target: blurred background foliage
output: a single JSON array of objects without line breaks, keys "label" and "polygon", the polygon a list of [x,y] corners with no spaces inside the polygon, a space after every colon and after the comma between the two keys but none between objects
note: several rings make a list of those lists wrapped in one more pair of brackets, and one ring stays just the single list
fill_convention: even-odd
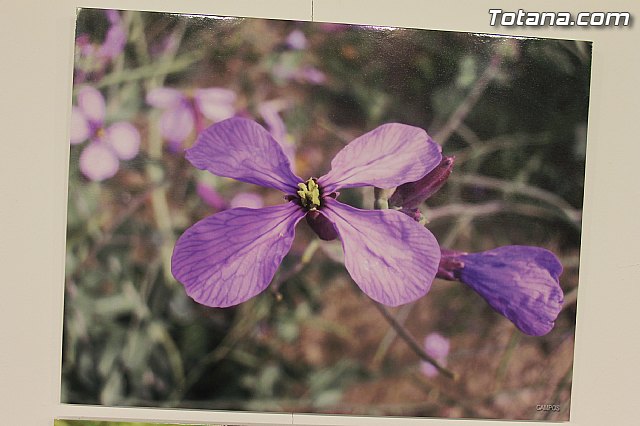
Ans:
[{"label": "blurred background foliage", "polygon": [[[84,85],[98,89],[106,101],[106,122],[130,121],[140,133],[140,149],[135,159],[122,161],[114,176],[95,182],[86,177],[80,159],[87,144],[71,146],[70,156],[62,383],[62,402],[87,404],[386,415],[568,420],[578,274],[591,52],[587,42],[497,37],[476,34],[272,20],[234,19],[81,9],[77,21],[74,99]],[[200,114],[188,136],[176,146],[167,143],[161,130],[162,110],[147,104],[148,93],[160,87],[176,88],[188,98],[197,88],[223,88],[234,91],[233,113],[258,120],[273,130],[278,123],[284,126],[279,141],[295,152],[295,168],[300,176],[318,176],[329,170],[330,159],[345,143],[383,123],[400,122],[424,128],[457,163],[446,186],[422,208],[442,246],[474,252],[510,244],[538,245],[555,251],[566,268],[561,280],[566,304],[551,334],[537,338],[525,336],[464,285],[437,280],[427,297],[391,312],[419,341],[435,330],[452,340],[448,363],[459,379],[429,378],[420,373],[419,360],[354,285],[341,263],[339,242],[318,244],[306,226],[299,226],[292,251],[280,268],[269,291],[235,308],[213,309],[195,304],[171,275],[169,261],[175,240],[190,224],[227,206],[239,194],[250,193],[266,205],[282,202],[279,193],[199,172],[183,158],[183,149],[194,143],[198,127],[213,122]],[[356,207],[372,208],[372,188],[343,191],[340,199]],[[535,405],[560,404],[560,412],[538,412]]]}]

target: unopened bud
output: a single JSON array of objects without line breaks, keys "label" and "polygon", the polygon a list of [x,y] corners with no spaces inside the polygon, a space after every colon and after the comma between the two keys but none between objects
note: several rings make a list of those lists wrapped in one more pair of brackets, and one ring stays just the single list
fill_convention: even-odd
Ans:
[{"label": "unopened bud", "polygon": [[333,224],[321,213],[317,210],[311,210],[306,215],[306,220],[309,225],[318,236],[321,240],[330,241],[334,240],[339,236]]},{"label": "unopened bud", "polygon": [[389,199],[389,205],[392,207],[400,207],[404,209],[415,209],[423,202],[434,194],[444,185],[452,170],[455,158],[454,156],[443,156],[439,165],[421,179],[415,182],[406,183],[398,187]]}]

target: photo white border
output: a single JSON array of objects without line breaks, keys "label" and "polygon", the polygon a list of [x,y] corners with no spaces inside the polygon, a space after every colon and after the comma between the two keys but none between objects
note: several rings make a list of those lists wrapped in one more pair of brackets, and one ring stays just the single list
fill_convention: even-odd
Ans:
[{"label": "photo white border", "polygon": [[0,354],[0,417],[2,424],[51,426],[54,418],[62,417],[167,422],[332,425],[517,425],[522,423],[505,421],[379,418],[318,415],[239,413],[192,410],[102,407],[59,404],[68,148],[68,120],[71,103],[71,82],[75,8],[92,7],[303,20],[321,21],[587,40],[593,40],[593,56],[577,327],[570,425],[635,425],[640,353],[636,315],[640,298],[640,248],[640,226],[637,217],[640,195],[637,160],[640,156],[640,145],[636,130],[640,108],[640,93],[636,80],[640,72],[640,55],[635,42],[640,39],[636,26],[629,28],[560,28],[490,27],[488,9],[543,11],[627,11],[640,20],[640,2],[581,0],[583,1],[489,0],[391,0],[384,2],[361,0],[194,0],[187,2],[160,0],[119,1],[111,0],[38,2],[25,0],[3,4],[2,47],[2,95],[0,103],[4,137],[0,165],[1,181],[0,225],[3,293],[0,315],[2,347]]}]

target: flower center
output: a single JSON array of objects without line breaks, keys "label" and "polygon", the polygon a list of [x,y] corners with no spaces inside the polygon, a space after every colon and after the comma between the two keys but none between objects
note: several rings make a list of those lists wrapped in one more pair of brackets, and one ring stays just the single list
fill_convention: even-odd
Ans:
[{"label": "flower center", "polygon": [[104,128],[103,127],[99,127],[95,130],[95,134],[94,135],[95,139],[100,140],[104,139],[106,136],[106,132]]},{"label": "flower center", "polygon": [[299,183],[298,186],[301,189],[297,191],[300,201],[301,205],[307,210],[311,211],[316,210],[320,207],[320,189],[318,185],[314,179],[310,178],[306,183]]}]

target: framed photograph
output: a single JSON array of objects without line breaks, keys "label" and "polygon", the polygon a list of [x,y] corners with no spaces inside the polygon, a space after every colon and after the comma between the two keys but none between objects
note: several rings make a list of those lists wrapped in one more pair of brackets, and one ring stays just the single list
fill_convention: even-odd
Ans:
[{"label": "framed photograph", "polygon": [[568,421],[570,417],[591,68],[591,42],[359,25],[81,8],[77,12],[70,136],[61,398],[64,404],[413,418],[418,417]]}]

